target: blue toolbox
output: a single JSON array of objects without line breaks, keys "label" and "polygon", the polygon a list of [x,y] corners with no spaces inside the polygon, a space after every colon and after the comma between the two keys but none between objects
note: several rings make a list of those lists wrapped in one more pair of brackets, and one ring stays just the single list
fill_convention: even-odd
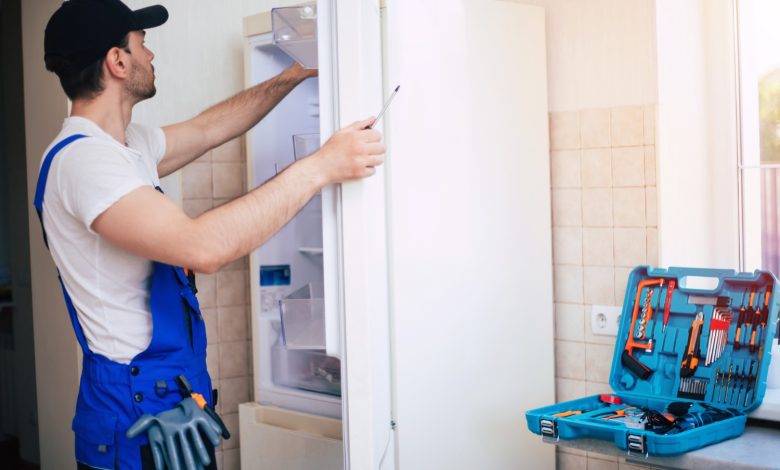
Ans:
[{"label": "blue toolbox", "polygon": [[587,437],[613,441],[617,447],[636,454],[667,455],[679,454],[741,435],[745,429],[748,412],[759,406],[764,394],[773,341],[778,327],[778,281],[772,273],[765,271],[750,273],[727,270],[684,268],[663,269],[641,266],[634,269],[629,277],[611,369],[610,384],[615,394],[596,395],[528,411],[526,417],[529,430],[548,439],[572,439]]}]

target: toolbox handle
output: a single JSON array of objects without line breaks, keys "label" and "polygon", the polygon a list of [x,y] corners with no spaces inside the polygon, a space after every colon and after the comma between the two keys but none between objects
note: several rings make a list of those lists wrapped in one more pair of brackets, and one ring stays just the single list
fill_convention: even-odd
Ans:
[{"label": "toolbox handle", "polygon": [[722,278],[703,275],[685,275],[679,277],[678,287],[681,291],[712,294],[716,294],[721,290]]},{"label": "toolbox handle", "polygon": [[753,277],[753,273],[739,273],[731,268],[696,268],[677,266],[672,266],[667,269],[650,267],[649,272],[652,275],[676,275],[681,278],[685,276],[699,276],[720,278],[733,277],[742,277],[746,275]]}]

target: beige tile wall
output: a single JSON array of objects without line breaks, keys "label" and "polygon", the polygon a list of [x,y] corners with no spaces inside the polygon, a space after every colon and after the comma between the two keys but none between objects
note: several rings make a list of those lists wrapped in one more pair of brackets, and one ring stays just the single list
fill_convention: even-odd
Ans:
[{"label": "beige tile wall", "polygon": [[[208,339],[208,367],[215,387],[219,392],[219,401],[217,409],[231,432],[232,438],[224,442],[217,453],[217,464],[224,469],[236,469],[239,465],[238,403],[250,401],[252,384],[251,347],[249,313],[249,278],[247,257],[230,264],[215,274],[209,275],[201,274],[197,275],[198,296],[206,323]],[[245,161],[239,139],[234,139],[213,150],[182,170],[183,208],[186,214],[195,217],[212,208],[216,207],[245,192]]]},{"label": "beige tile wall", "polygon": [[[555,320],[556,384],[558,402],[591,394],[611,391],[608,383],[615,338],[592,335],[590,328],[591,305],[622,305],[628,276],[633,267],[640,264],[657,264],[657,205],[655,181],[655,105],[551,112],[550,119]],[[620,459],[559,447],[557,462],[559,469],[625,469],[638,468]]]}]

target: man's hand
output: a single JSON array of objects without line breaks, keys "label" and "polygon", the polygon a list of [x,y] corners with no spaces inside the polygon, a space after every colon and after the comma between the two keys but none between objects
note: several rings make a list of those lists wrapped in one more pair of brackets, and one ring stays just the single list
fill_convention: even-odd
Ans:
[{"label": "man's hand", "polygon": [[300,65],[300,64],[296,62],[287,69],[283,73],[289,74],[291,77],[296,78],[300,81],[305,80],[304,79],[318,76],[318,69],[307,69]]},{"label": "man's hand", "polygon": [[325,184],[335,183],[363,178],[373,175],[376,171],[375,167],[381,165],[384,161],[385,146],[381,141],[381,133],[375,129],[366,129],[374,120],[373,116],[365,120],[356,122],[338,131],[316,152],[310,158],[317,164],[318,172],[324,179]]}]

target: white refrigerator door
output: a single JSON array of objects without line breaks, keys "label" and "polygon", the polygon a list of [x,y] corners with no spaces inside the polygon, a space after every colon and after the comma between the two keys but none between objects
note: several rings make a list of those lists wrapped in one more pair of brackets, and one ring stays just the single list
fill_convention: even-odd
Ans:
[{"label": "white refrigerator door", "polygon": [[[340,267],[343,313],[341,325],[342,389],[342,420],[345,448],[345,467],[355,469],[394,468],[394,458],[390,411],[390,375],[385,190],[385,171],[381,166],[372,177],[359,181],[342,184],[340,196]],[[322,1],[318,4],[320,21],[330,14],[334,26],[331,52],[333,73],[327,75],[322,54],[320,58],[320,75],[335,76],[334,101],[337,128],[342,128],[379,112],[383,99],[380,9],[379,0],[340,0],[336,1]],[[324,31],[321,27],[319,41],[324,42]],[[321,100],[322,116],[328,112]],[[323,4],[328,4],[331,9],[325,12]],[[326,298],[333,297],[333,292],[327,291]]]},{"label": "white refrigerator door", "polygon": [[507,1],[481,0],[396,0],[387,3],[387,62],[389,81],[402,86],[386,118],[389,147],[386,166],[388,174],[389,240],[394,416],[397,423],[397,466],[403,469],[463,469],[554,468],[554,448],[526,430],[524,411],[554,401],[554,370],[551,217],[544,9]]}]

